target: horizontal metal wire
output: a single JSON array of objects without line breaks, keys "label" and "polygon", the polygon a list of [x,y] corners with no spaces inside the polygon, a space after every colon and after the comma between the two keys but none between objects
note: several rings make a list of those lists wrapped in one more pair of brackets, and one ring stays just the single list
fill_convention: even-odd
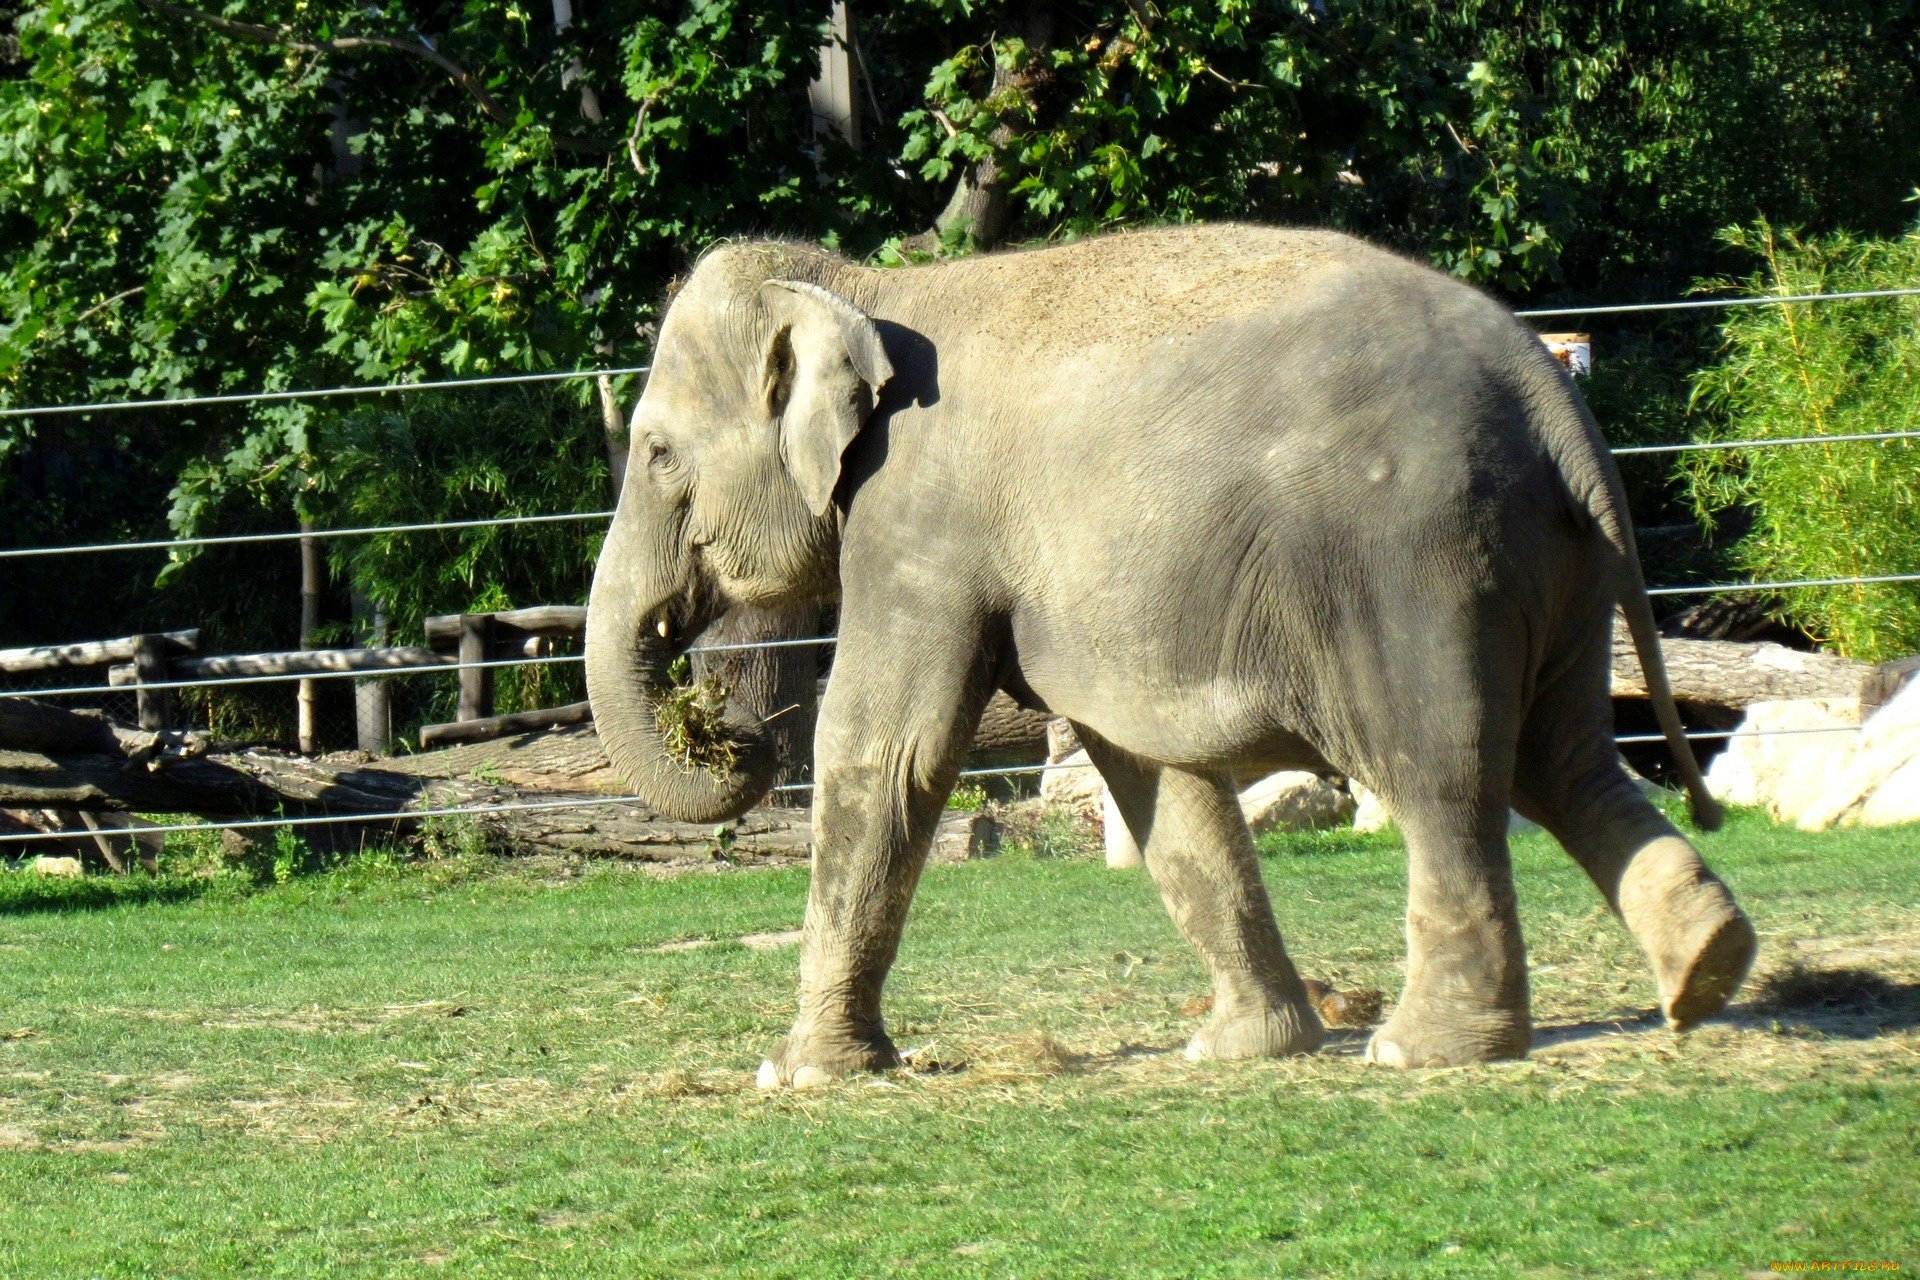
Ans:
[{"label": "horizontal metal wire", "polygon": [[608,369],[581,370],[423,382],[197,396],[175,398],[13,408],[0,408],[0,418],[159,408],[171,408],[308,399],[556,381],[603,376],[621,376],[647,372],[651,365]]},{"label": "horizontal metal wire", "polygon": [[[226,822],[169,824],[105,830],[100,833],[108,836],[315,826],[320,825],[398,823],[425,818],[560,810],[632,804],[653,811],[645,798],[630,795],[614,797],[592,796],[556,801],[518,802],[399,811],[242,820]],[[958,778],[1034,774],[1050,770],[1094,768],[1090,761],[1074,763],[961,770]],[[1684,735],[1692,740],[1740,736],[1768,736],[1859,731],[1859,725],[1823,729],[1697,732]],[[0,834],[0,844],[91,837],[91,831]],[[1615,738],[1616,743],[1664,742],[1664,735],[1632,735]],[[812,790],[814,784],[798,783],[770,788],[777,794]]]},{"label": "horizontal metal wire", "polygon": [[1611,449],[1611,453],[1617,456],[1775,447],[1920,438],[1920,431],[1890,431],[1885,432],[1833,435],[1820,435],[1769,439],[1697,442],[1665,445],[1631,446]]},{"label": "horizontal metal wire", "polygon": [[1695,594],[1713,594],[1733,592],[1755,592],[1779,589],[1920,581],[1920,574],[1892,574],[1859,577],[1819,578],[1765,582],[1653,588],[1648,590],[1648,596],[1665,596]]},{"label": "horizontal metal wire", "polygon": [[1920,295],[1920,288],[1897,288],[1893,289],[1718,299],[1704,299],[1657,303],[1623,304],[1564,308],[1517,310],[1514,315],[1527,318],[1544,318],[1686,310]]},{"label": "horizontal metal wire", "polygon": [[[590,512],[489,518],[241,535],[212,535],[193,538],[0,549],[0,560],[89,553],[127,552],[290,541],[311,538],[363,536],[611,519],[615,511]],[[1894,440],[1920,438],[1920,431],[1893,431],[1888,432],[1620,447],[1609,452],[1621,456]]]},{"label": "horizontal metal wire", "polygon": [[[0,691],[0,698],[25,698],[164,690],[246,684],[282,683],[314,679],[358,678],[366,679],[405,675],[446,673],[470,669],[585,662],[585,655],[553,655],[468,662],[454,662],[366,669],[209,678],[201,679]],[[685,653],[710,653],[837,644],[837,636],[800,639],[744,642],[691,647]]]},{"label": "horizontal metal wire", "polygon": [[304,532],[206,536],[194,538],[17,549],[0,549],[0,559],[106,552],[172,549],[196,546],[212,546],[400,533],[610,519],[614,513],[610,511],[488,518],[382,526],[368,526],[338,529],[320,529]]}]

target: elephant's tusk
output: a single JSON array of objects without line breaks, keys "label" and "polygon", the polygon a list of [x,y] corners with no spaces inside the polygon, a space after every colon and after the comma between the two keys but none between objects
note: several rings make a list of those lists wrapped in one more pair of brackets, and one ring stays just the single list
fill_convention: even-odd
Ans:
[{"label": "elephant's tusk", "polygon": [[663,615],[658,621],[656,625],[659,636],[663,639],[667,639],[670,634],[670,628],[668,619]]}]

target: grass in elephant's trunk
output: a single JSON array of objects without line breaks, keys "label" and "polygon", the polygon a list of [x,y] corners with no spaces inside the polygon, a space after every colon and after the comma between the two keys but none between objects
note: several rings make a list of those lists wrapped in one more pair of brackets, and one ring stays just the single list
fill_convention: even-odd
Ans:
[{"label": "grass in elephant's trunk", "polygon": [[717,778],[726,778],[737,767],[742,747],[724,718],[732,688],[713,676],[693,681],[687,658],[678,658],[668,672],[673,682],[661,695],[655,707],[655,721],[668,755],[687,770],[704,769]]}]

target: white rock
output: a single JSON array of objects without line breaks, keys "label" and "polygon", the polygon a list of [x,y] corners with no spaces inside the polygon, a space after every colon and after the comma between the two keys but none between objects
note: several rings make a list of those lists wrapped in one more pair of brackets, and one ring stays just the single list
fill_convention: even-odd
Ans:
[{"label": "white rock", "polygon": [[1713,760],[1706,775],[1710,790],[1721,802],[1766,808],[1777,821],[1798,821],[1847,774],[1857,750],[1859,717],[1857,700],[1800,699],[1749,704],[1726,749]]},{"label": "white rock", "polygon": [[64,856],[49,856],[43,855],[32,859],[27,865],[28,869],[43,876],[67,877],[81,877],[84,873],[81,861],[78,857]]},{"label": "white rock", "polygon": [[1352,826],[1357,833],[1369,833],[1384,830],[1393,824],[1393,819],[1377,795],[1356,783],[1350,783],[1356,804]]},{"label": "white rock", "polygon": [[1103,787],[1103,824],[1106,864],[1109,868],[1130,868],[1144,866],[1144,859],[1110,792]]},{"label": "white rock", "polygon": [[1878,785],[1851,816],[1859,824],[1867,826],[1890,826],[1920,821],[1920,755],[1909,760]]},{"label": "white rock", "polygon": [[1091,819],[1099,815],[1104,807],[1105,784],[1097,769],[1093,767],[1085,751],[1079,750],[1054,763],[1049,764],[1042,773],[1040,791],[1042,799],[1049,805],[1071,808]]},{"label": "white rock", "polygon": [[[1369,833],[1383,830],[1393,825],[1393,818],[1377,795],[1356,783],[1350,783],[1355,802],[1352,826],[1357,833]],[[1507,834],[1511,836],[1529,834],[1543,830],[1536,824],[1510,809]]]},{"label": "white rock", "polygon": [[1307,831],[1340,824],[1354,814],[1356,804],[1350,795],[1310,772],[1284,771],[1267,776],[1240,791],[1240,804],[1250,830],[1257,836],[1273,831]]},{"label": "white rock", "polygon": [[1920,681],[1914,681],[1869,717],[1856,736],[1857,746],[1844,768],[1837,771],[1819,796],[1799,814],[1798,825],[1805,830],[1819,830],[1838,822],[1864,822],[1873,825],[1888,825],[1920,818],[1920,778],[1909,766],[1920,757]]}]

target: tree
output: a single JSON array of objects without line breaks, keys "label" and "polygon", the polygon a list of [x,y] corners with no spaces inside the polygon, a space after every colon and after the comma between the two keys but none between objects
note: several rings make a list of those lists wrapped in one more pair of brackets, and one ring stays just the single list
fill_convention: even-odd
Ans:
[{"label": "tree", "polygon": [[[721,236],[770,233],[820,240],[880,263],[1167,220],[1232,217],[1338,226],[1391,244],[1514,299],[1670,296],[1696,276],[1735,268],[1713,230],[1757,217],[1885,234],[1904,226],[1902,199],[1920,177],[1916,19],[1903,0],[1633,0],[1416,4],[1406,0],[912,0],[856,12],[849,42],[868,125],[861,147],[814,130],[807,94],[830,17],[825,0],[593,0],[503,5],[483,0],[200,0],[47,0],[14,10],[18,55],[0,47],[0,404],[23,405],[645,363],[667,281]],[[329,519],[376,502],[380,476],[336,465],[358,429],[337,402],[0,420],[0,538],[20,544]],[[241,579],[270,597],[287,561],[176,567],[159,597],[122,569],[37,566],[0,584],[0,626],[51,640],[178,611],[195,624],[218,615],[221,645],[287,644],[291,615],[228,604]],[[1673,326],[1646,366],[1669,374],[1627,380],[1609,403],[1631,430],[1672,430],[1658,390],[1708,352],[1706,329]],[[459,402],[407,399],[412,431],[457,430]],[[418,519],[469,507],[475,494],[417,488]],[[511,594],[509,572],[476,560],[470,602]],[[571,430],[598,430],[586,402],[543,401]],[[579,507],[604,500],[591,486],[566,498],[517,474],[513,486]],[[585,468],[555,472],[584,487],[606,483]]]}]

